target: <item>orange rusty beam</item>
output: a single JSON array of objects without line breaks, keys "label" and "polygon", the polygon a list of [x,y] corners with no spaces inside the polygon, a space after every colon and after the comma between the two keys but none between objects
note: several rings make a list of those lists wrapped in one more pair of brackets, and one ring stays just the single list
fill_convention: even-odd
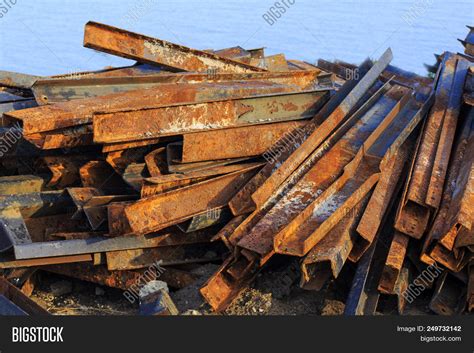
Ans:
[{"label": "orange rusty beam", "polygon": [[389,251],[381,277],[378,288],[380,292],[388,294],[393,294],[395,290],[396,284],[399,278],[404,263],[408,245],[409,241],[409,237],[404,234],[400,232],[395,231],[394,237],[393,237]]},{"label": "orange rusty beam", "polygon": [[199,213],[218,207],[224,206],[240,187],[252,177],[258,170],[260,166],[254,166],[209,180],[165,193],[143,199],[125,208],[125,214],[130,226],[134,233],[139,234],[144,234],[152,232],[183,221],[190,218]]},{"label": "orange rusty beam", "polygon": [[233,72],[240,73],[266,71],[262,69],[241,62],[218,56],[214,54],[190,48],[162,40],[131,32],[111,26],[95,22],[88,22],[85,27],[84,40],[84,46],[89,48],[130,59],[152,64],[157,64],[181,70],[202,72],[211,69],[216,69],[223,72]]},{"label": "orange rusty beam", "polygon": [[306,122],[302,121],[292,121],[290,122],[274,123],[261,125],[202,132],[193,134],[187,134],[183,136],[181,163],[187,163],[210,160],[228,159],[232,158],[256,156],[263,154],[280,139],[286,136],[290,143],[290,134],[292,130],[302,128]]},{"label": "orange rusty beam", "polygon": [[329,91],[313,90],[309,91],[286,93],[280,93],[223,100],[165,106],[155,108],[123,111],[112,113],[95,113],[93,119],[94,141],[98,143],[108,143],[176,135],[213,129],[219,129],[273,122],[311,118],[327,100]]}]

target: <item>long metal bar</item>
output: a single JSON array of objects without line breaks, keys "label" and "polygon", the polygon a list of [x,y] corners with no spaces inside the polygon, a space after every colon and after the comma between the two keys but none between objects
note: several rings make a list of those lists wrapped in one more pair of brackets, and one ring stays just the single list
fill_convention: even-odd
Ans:
[{"label": "long metal bar", "polygon": [[182,232],[177,233],[153,234],[145,236],[127,236],[113,237],[101,236],[84,239],[64,240],[41,242],[34,242],[29,244],[19,245],[14,247],[14,252],[16,260],[26,260],[52,257],[59,256],[68,256],[84,254],[91,254],[111,251],[128,250],[143,248],[149,248],[174,245],[199,241],[209,236],[199,232],[193,233],[189,233],[183,236]]},{"label": "long metal bar", "polygon": [[197,84],[204,82],[245,81],[264,81],[284,85],[290,85],[296,90],[300,90],[309,89],[319,82],[320,70],[311,71],[300,70],[288,72],[273,72],[235,73],[222,73],[218,72],[206,73],[176,73],[172,74],[166,73],[152,74],[144,76],[104,77],[92,77],[88,76],[71,78],[38,80],[32,88],[38,103],[42,105],[63,102],[80,99],[92,98],[122,92],[155,88],[168,84],[186,83]]},{"label": "long metal bar", "polygon": [[187,134],[183,136],[181,162],[187,163],[210,160],[228,159],[232,158],[256,156],[263,154],[279,140],[286,135],[290,143],[293,136],[290,134],[292,130],[302,128],[306,122],[302,121],[285,122],[235,128],[220,130],[215,130],[191,134]]},{"label": "long metal bar", "polygon": [[84,46],[90,48],[126,58],[148,63],[153,64],[157,64],[187,71],[205,71],[211,69],[216,69],[223,72],[257,72],[266,70],[257,67],[202,51],[154,38],[131,32],[107,25],[94,22],[88,22],[85,27],[84,40]]},{"label": "long metal bar", "polygon": [[246,183],[257,171],[260,166],[254,166],[242,170],[162,194],[143,199],[125,208],[126,217],[133,231],[138,234],[143,234],[158,230],[170,225],[178,223],[192,217],[197,214],[217,207],[224,206],[240,187]]},{"label": "long metal bar", "polygon": [[94,141],[100,143],[120,142],[165,136],[169,136],[212,129],[221,129],[256,124],[311,118],[326,101],[329,92],[316,90],[292,93],[281,93],[263,96],[199,103],[186,104],[148,109],[134,110],[112,113],[96,113],[93,118],[94,136]]}]

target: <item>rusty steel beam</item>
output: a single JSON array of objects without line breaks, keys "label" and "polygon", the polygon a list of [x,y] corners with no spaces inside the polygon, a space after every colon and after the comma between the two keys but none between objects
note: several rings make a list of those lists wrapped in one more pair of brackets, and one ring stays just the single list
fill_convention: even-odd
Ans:
[{"label": "rusty steel beam", "polygon": [[25,194],[42,191],[45,182],[44,178],[38,176],[32,175],[18,175],[14,176],[6,176],[0,177],[0,195]]},{"label": "rusty steel beam", "polygon": [[289,70],[288,63],[284,54],[274,54],[276,55],[267,56],[260,58],[252,58],[250,61],[250,65],[258,67],[273,72],[283,72]]},{"label": "rusty steel beam", "polygon": [[49,315],[48,311],[39,305],[23,293],[20,290],[10,283],[4,278],[0,276],[0,294],[12,302],[22,310],[29,315]]},{"label": "rusty steel beam", "polygon": [[[463,118],[463,122],[459,129],[457,140],[453,149],[449,168],[447,173],[446,184],[441,202],[441,206],[425,239],[422,251],[422,259],[428,263],[434,259],[430,259],[430,252],[435,248],[433,255],[438,256],[438,260],[445,261],[451,268],[457,268],[459,262],[448,259],[445,254],[448,250],[452,250],[453,243],[459,234],[464,232],[468,229],[472,229],[469,215],[471,214],[468,205],[463,206],[465,214],[458,219],[465,224],[459,223],[455,212],[460,211],[460,202],[464,196],[464,192],[467,191],[466,196],[469,196],[469,189],[466,188],[469,182],[470,167],[472,169],[472,156],[469,152],[472,147],[474,139],[474,112],[470,108]],[[440,247],[436,247],[439,241]]]},{"label": "rusty steel beam", "polygon": [[89,254],[84,254],[82,255],[60,256],[41,258],[36,259],[16,260],[9,258],[0,258],[0,269],[20,268],[24,268],[40,266],[46,265],[63,264],[83,262],[93,262],[93,255]]},{"label": "rusty steel beam", "polygon": [[[39,242],[34,242],[29,244],[19,245],[14,247],[14,252],[16,260],[26,260],[59,256],[65,256],[100,253],[104,252],[158,247],[175,245],[185,243],[191,241],[195,242],[199,239],[207,239],[205,234],[200,234],[204,231],[184,235],[179,230],[173,232],[169,232],[144,236],[126,236],[114,237],[100,236],[84,239],[62,240]],[[208,239],[211,236],[207,235]]]},{"label": "rusty steel beam", "polygon": [[99,97],[89,98],[43,106],[6,113],[4,117],[7,121],[21,122],[24,134],[29,135],[87,124],[91,123],[94,112],[106,112],[126,110],[150,109],[180,103],[202,102],[236,98],[257,96],[261,95],[295,91],[294,86],[262,81],[234,81],[230,82],[217,82],[213,83],[203,82],[196,84],[189,83],[163,84],[154,88],[111,94]]},{"label": "rusty steel beam", "polygon": [[213,309],[218,312],[225,310],[231,303],[246,287],[253,279],[256,276],[258,267],[258,262],[255,258],[250,260],[243,256],[238,257],[235,261],[231,255],[222,265],[215,274],[211,277],[209,279],[200,290],[200,293]]},{"label": "rusty steel beam", "polygon": [[92,127],[91,125],[80,125],[67,128],[24,135],[23,138],[30,142],[40,149],[48,150],[62,148],[71,148],[81,146],[89,146],[94,144],[93,140]]},{"label": "rusty steel beam", "polygon": [[148,267],[159,261],[161,266],[170,266],[183,265],[197,263],[206,263],[214,261],[221,261],[223,257],[219,248],[219,244],[211,244],[192,244],[154,248],[142,249],[138,249],[110,252],[106,252],[107,266],[108,270],[131,270]]},{"label": "rusty steel beam", "polygon": [[226,48],[217,50],[206,50],[204,51],[209,52],[221,57],[224,57],[249,64],[252,57],[252,53],[250,51],[246,50],[239,46],[235,46],[235,47]]},{"label": "rusty steel beam", "polygon": [[138,234],[143,234],[162,229],[170,225],[175,224],[190,218],[199,213],[207,210],[226,205],[229,200],[241,186],[245,184],[258,170],[258,166],[253,166],[245,169],[186,187],[143,199],[129,206],[125,210],[126,216],[133,231]]},{"label": "rusty steel beam", "polygon": [[334,278],[338,277],[352,249],[356,235],[355,230],[369,199],[369,195],[345,215],[342,219],[320,242],[316,244],[304,258],[301,267],[301,281],[300,286],[305,289],[314,289],[319,290],[322,284],[326,282],[326,273],[329,272]]},{"label": "rusty steel beam", "polygon": [[404,263],[408,245],[409,243],[409,237],[401,232],[395,231],[394,237],[393,237],[379,284],[378,288],[381,293],[392,294],[394,293]]},{"label": "rusty steel beam", "polygon": [[54,265],[41,267],[42,270],[102,285],[109,287],[118,288],[126,291],[140,286],[152,280],[158,279],[167,283],[170,287],[179,289],[190,285],[200,278],[199,276],[190,272],[174,269],[169,267],[162,271],[144,269],[124,271],[109,271],[106,266],[102,265],[96,266],[85,264],[69,264],[65,265]]},{"label": "rusty steel beam", "polygon": [[392,220],[389,219],[383,226],[383,230],[378,234],[376,239],[365,253],[357,264],[357,268],[353,278],[350,290],[345,303],[344,314],[349,316],[360,315],[374,315],[376,311],[380,295],[378,289],[378,285],[381,277],[388,251],[386,243],[390,243],[393,233]]},{"label": "rusty steel beam", "polygon": [[140,90],[156,88],[170,84],[184,83],[197,84],[204,82],[245,81],[261,81],[272,82],[276,84],[292,86],[294,90],[300,90],[309,89],[317,83],[319,85],[323,77],[319,78],[320,70],[310,71],[299,70],[288,72],[264,72],[244,73],[240,74],[215,72],[209,73],[177,73],[173,74],[165,73],[154,74],[145,76],[107,77],[94,77],[88,76],[70,79],[66,78],[60,79],[39,80],[33,87],[36,99],[41,105],[64,102],[73,100],[91,98],[123,92],[131,92],[135,90]]},{"label": "rusty steel beam", "polygon": [[323,90],[308,91],[265,95],[257,97],[242,98],[201,103],[193,103],[148,109],[132,110],[110,113],[95,113],[93,119],[94,141],[98,143],[108,143],[176,135],[212,129],[221,129],[248,125],[311,118],[325,102],[328,97],[328,92]]},{"label": "rusty steel beam", "polygon": [[437,210],[439,206],[448,165],[449,158],[453,144],[456,129],[458,125],[458,117],[460,113],[462,101],[462,93],[469,63],[466,60],[460,59],[457,61],[452,84],[441,130],[437,149],[434,161],[426,197],[426,204]]},{"label": "rusty steel beam", "polygon": [[264,166],[260,163],[248,163],[246,164],[236,164],[213,167],[199,171],[190,172],[185,174],[167,174],[144,179],[141,191],[141,197],[144,198],[150,196],[155,195],[176,189],[180,187],[186,186],[215,177],[237,171],[255,165]]},{"label": "rusty steel beam", "polygon": [[[432,212],[438,208],[445,178],[446,170],[456,123],[459,102],[458,86],[463,86],[466,73],[462,59],[448,53],[445,57],[442,65],[437,86],[434,105],[426,123],[417,153],[416,160],[412,168],[409,184],[403,203],[396,221],[396,228],[400,231],[417,239],[421,238],[425,232]],[[445,126],[443,121],[447,121]]]},{"label": "rusty steel beam", "polygon": [[151,64],[158,64],[163,66],[186,71],[195,71],[202,72],[212,69],[216,69],[223,72],[233,72],[240,73],[266,71],[257,67],[202,51],[154,38],[131,32],[107,25],[94,22],[88,22],[85,27],[84,40],[84,46],[90,48],[126,58],[135,60]]},{"label": "rusty steel beam", "polygon": [[73,155],[63,156],[46,156],[41,159],[52,174],[46,186],[49,188],[63,189],[71,186],[78,185],[80,181],[79,171],[82,165],[84,165],[89,160],[89,156]]},{"label": "rusty steel beam", "polygon": [[119,151],[127,149],[131,149],[141,147],[147,146],[156,145],[162,142],[163,142],[164,139],[149,139],[147,140],[140,140],[124,143],[104,144],[102,147],[102,151],[103,153],[107,153]]},{"label": "rusty steel beam", "polygon": [[292,121],[286,122],[242,127],[220,130],[202,132],[191,134],[187,134],[183,136],[183,143],[180,149],[181,153],[180,163],[189,163],[201,161],[226,159],[244,157],[257,156],[263,154],[280,139],[286,136],[289,141],[291,130],[302,128],[306,122],[302,121]]},{"label": "rusty steel beam", "polygon": [[[413,151],[415,144],[413,135],[412,139],[408,139],[390,158],[385,158],[381,164],[381,177],[375,189],[368,206],[369,211],[364,214],[357,228],[358,236],[353,249],[348,257],[354,262],[358,261],[373,241],[383,222],[388,210],[393,204],[396,195],[403,184],[406,172],[405,168],[410,158]],[[407,129],[406,133],[413,131],[415,126],[421,125],[420,123],[424,118],[428,112],[433,102],[433,96],[430,96],[416,113],[411,122],[412,129]]]},{"label": "rusty steel beam", "polygon": [[144,158],[149,174],[153,177],[158,177],[162,175],[167,173],[166,151],[166,147],[160,147],[147,154]]},{"label": "rusty steel beam", "polygon": [[0,86],[4,86],[8,87],[26,89],[30,89],[35,82],[42,77],[37,76],[7,71],[0,71]]},{"label": "rusty steel beam", "polygon": [[108,212],[108,206],[113,203],[118,203],[126,201],[136,200],[138,198],[134,195],[108,195],[104,196],[93,196],[82,204],[82,209],[89,223],[92,230],[98,230],[101,226],[103,224],[107,222]]},{"label": "rusty steel beam", "polygon": [[[182,163],[176,162],[175,156],[171,155],[176,151],[172,148],[167,148],[167,153],[168,173],[187,174],[204,171],[210,169],[237,164],[250,163],[252,157],[246,157],[230,159],[219,160],[213,161],[208,161],[189,163]],[[172,144],[168,144],[168,146]]]},{"label": "rusty steel beam", "polygon": [[245,219],[247,215],[241,215],[235,217],[228,222],[212,239],[211,241],[215,241],[220,240],[231,250],[234,248],[230,242],[229,239],[232,234],[235,230]]}]

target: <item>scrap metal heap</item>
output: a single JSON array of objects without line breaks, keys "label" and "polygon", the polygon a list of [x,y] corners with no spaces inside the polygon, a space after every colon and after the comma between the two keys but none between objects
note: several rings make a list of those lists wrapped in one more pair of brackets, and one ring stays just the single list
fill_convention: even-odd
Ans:
[{"label": "scrap metal heap", "polygon": [[[2,127],[0,194],[0,267],[5,275],[0,280],[0,308],[3,313],[41,313],[45,311],[29,298],[33,285],[30,279],[36,268],[126,290],[135,285],[144,272],[158,262],[166,269],[158,277],[172,288],[184,288],[196,280],[188,265],[211,262],[222,264],[199,291],[215,311],[224,311],[272,258],[300,259],[300,287],[318,292],[346,268],[353,267],[352,283],[345,305],[345,315],[375,314],[381,296],[395,298],[400,313],[426,289],[431,293],[430,309],[437,314],[460,313],[474,309],[474,67],[472,31],[463,43],[466,54],[443,53],[433,68],[434,78],[421,77],[389,65],[393,55],[389,48],[375,63],[368,59],[358,67],[341,61],[319,60],[316,65],[285,58],[284,54],[265,56],[263,49],[246,50],[240,47],[201,51],[90,21],[85,28],[84,47],[138,61],[133,66],[41,78],[10,72],[0,72]],[[160,283],[161,293],[147,298],[160,298],[161,313],[177,313]]]}]

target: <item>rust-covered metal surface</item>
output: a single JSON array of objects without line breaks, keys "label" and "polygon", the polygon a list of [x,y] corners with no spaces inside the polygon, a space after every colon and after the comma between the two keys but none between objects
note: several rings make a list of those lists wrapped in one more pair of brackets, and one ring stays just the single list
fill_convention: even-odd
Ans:
[{"label": "rust-covered metal surface", "polygon": [[265,71],[266,70],[254,66],[206,52],[190,48],[162,40],[127,31],[111,26],[94,22],[88,22],[85,27],[84,40],[84,46],[90,48],[126,58],[135,60],[152,64],[157,64],[186,71],[193,71],[202,72],[213,68],[223,72],[234,72],[239,73]]},{"label": "rust-covered metal surface", "polygon": [[181,162],[187,163],[210,160],[215,160],[264,155],[278,140],[286,138],[287,143],[298,143],[294,140],[297,136],[290,135],[292,131],[302,128],[306,123],[303,121],[290,121],[292,122],[275,123],[262,125],[203,132],[191,134],[187,134],[183,136]]},{"label": "rust-covered metal surface", "polygon": [[95,113],[93,119],[94,141],[98,143],[104,143],[121,142],[181,134],[206,130],[229,128],[248,125],[311,118],[321,107],[326,102],[327,92],[317,90],[305,92],[278,94],[256,97],[169,106],[165,107],[123,111],[112,113]]},{"label": "rust-covered metal surface", "polygon": [[39,105],[50,104],[102,96],[122,92],[130,92],[135,90],[157,88],[164,84],[179,83],[190,83],[195,84],[204,82],[245,81],[263,81],[292,86],[296,89],[308,89],[320,83],[320,77],[324,77],[319,69],[311,70],[300,70],[288,72],[221,73],[217,71],[209,73],[180,72],[172,74],[164,72],[142,76],[125,76],[109,77],[85,76],[70,78],[57,78],[37,81],[32,88],[35,98]]},{"label": "rust-covered metal surface", "polygon": [[410,177],[410,182],[396,222],[397,229],[402,232],[418,239],[422,237],[427,227],[432,212],[438,208],[446,174],[449,157],[457,124],[457,119],[460,109],[462,91],[467,71],[467,61],[447,52],[444,57],[444,65],[440,66],[439,80],[437,86],[434,105],[426,122],[421,140],[419,144],[415,160]]},{"label": "rust-covered metal surface", "polygon": [[[162,194],[145,198],[126,208],[125,213],[128,221],[133,231],[139,234],[144,234],[164,228],[169,225],[186,219],[191,217],[197,213],[225,205],[240,187],[248,181],[257,171],[259,167],[250,167],[250,168],[235,172],[206,181],[188,186]],[[182,202],[187,199],[187,203]]]}]

